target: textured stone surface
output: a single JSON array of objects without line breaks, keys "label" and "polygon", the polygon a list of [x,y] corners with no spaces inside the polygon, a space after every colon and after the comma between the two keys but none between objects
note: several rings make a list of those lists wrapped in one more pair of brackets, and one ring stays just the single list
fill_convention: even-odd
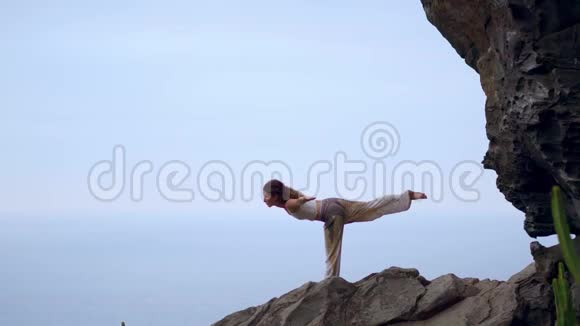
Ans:
[{"label": "textured stone surface", "polygon": [[524,228],[531,237],[554,234],[550,210],[549,193],[552,185],[559,184],[567,196],[567,209],[572,231],[577,234],[580,230],[580,116],[580,0],[421,0],[428,19],[450,43],[467,64],[479,73],[482,87],[487,97],[485,108],[487,122],[486,129],[490,145],[482,163],[486,168],[495,170],[498,174],[497,187],[515,207],[526,213]]},{"label": "textured stone surface", "polygon": [[[461,300],[465,295],[466,287],[469,286],[456,276],[452,274],[448,274],[435,279],[426,287],[426,291],[419,301],[418,300],[416,315],[420,318],[427,318]],[[472,293],[474,294],[479,291],[473,287]]]},{"label": "textured stone surface", "polygon": [[555,317],[553,311],[552,291],[545,279],[538,277],[533,263],[506,282],[490,280],[479,280],[471,278],[461,279],[452,274],[442,276],[430,282],[421,277],[417,270],[392,267],[380,273],[372,274],[357,282],[350,283],[339,277],[329,278],[317,283],[310,282],[278,298],[274,298],[263,305],[234,313],[215,323],[214,326],[261,326],[306,325],[310,326],[385,325],[413,326],[450,325],[487,325],[491,326],[506,325],[553,325]]},{"label": "textured stone surface", "polygon": [[[557,263],[564,260],[563,255],[559,245],[557,245],[550,247],[546,247],[542,246],[539,242],[535,241],[530,244],[531,253],[536,263],[536,269],[538,274],[548,280],[552,279],[556,277],[558,273],[557,268]],[[572,240],[577,252],[580,252],[580,237]]]}]

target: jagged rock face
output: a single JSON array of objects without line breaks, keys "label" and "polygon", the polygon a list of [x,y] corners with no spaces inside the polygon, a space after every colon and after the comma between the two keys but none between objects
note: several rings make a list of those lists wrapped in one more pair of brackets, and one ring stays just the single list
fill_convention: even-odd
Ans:
[{"label": "jagged rock face", "polygon": [[487,122],[486,129],[489,142],[489,148],[482,162],[485,168],[493,169],[498,173],[497,187],[515,207],[527,214],[524,227],[528,234],[533,237],[554,234],[550,208],[550,191],[552,185],[559,184],[567,196],[567,210],[572,232],[578,234],[580,230],[580,124],[580,0],[421,0],[428,19],[451,44],[468,65],[479,73],[482,86],[487,97],[485,108]]},{"label": "jagged rock face", "polygon": [[357,282],[350,283],[339,277],[328,278],[318,283],[310,282],[278,298],[274,298],[262,305],[234,313],[213,324],[215,326],[303,326],[391,325],[404,326],[470,326],[481,325],[494,326],[509,325],[552,326],[555,320],[551,286],[535,272],[535,265],[531,263],[528,267],[505,282],[469,278],[461,279],[452,274],[442,276],[432,281],[428,281],[420,275],[417,270],[392,267],[380,273],[372,274]]}]

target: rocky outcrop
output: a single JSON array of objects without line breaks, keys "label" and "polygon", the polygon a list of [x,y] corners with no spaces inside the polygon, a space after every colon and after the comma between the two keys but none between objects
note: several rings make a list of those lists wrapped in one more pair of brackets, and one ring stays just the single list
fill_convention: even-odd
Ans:
[{"label": "rocky outcrop", "polygon": [[487,325],[491,326],[510,325],[553,325],[555,320],[551,286],[536,271],[536,266],[532,263],[521,272],[515,275],[507,281],[481,280],[470,278],[461,279],[451,273],[429,281],[420,276],[416,269],[405,269],[393,267],[372,275],[352,284],[339,277],[328,278],[320,282],[309,282],[294,290],[257,307],[253,307],[234,313],[215,323],[214,326],[297,326],[386,325],[409,326],[462,326]]},{"label": "rocky outcrop", "polygon": [[578,234],[580,230],[580,126],[580,0],[421,0],[428,19],[451,44],[468,65],[480,74],[481,85],[487,97],[485,108],[487,122],[486,126],[489,147],[482,162],[485,168],[496,170],[498,175],[497,187],[514,206],[526,214],[524,228],[531,237],[555,234],[550,211],[549,193],[552,185],[559,184],[567,196],[567,210],[572,232]]}]

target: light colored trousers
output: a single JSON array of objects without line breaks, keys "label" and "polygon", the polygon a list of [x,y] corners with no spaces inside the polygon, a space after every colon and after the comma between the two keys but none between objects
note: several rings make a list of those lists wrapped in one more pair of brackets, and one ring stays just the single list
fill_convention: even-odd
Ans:
[{"label": "light colored trousers", "polygon": [[344,225],[350,223],[371,221],[385,215],[405,211],[409,209],[411,204],[411,192],[409,190],[397,195],[388,195],[377,198],[370,201],[353,201],[335,198],[329,199],[326,205],[331,207],[323,210],[322,218],[324,222],[324,228],[326,255],[326,273],[325,277],[339,276],[340,272],[342,241]]}]

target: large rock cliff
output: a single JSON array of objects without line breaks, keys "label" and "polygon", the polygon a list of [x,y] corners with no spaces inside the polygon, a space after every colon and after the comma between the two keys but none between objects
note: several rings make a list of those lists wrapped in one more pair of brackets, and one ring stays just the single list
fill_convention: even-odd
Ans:
[{"label": "large rock cliff", "polygon": [[350,283],[339,277],[328,278],[318,283],[310,282],[278,298],[274,298],[261,306],[253,307],[232,314],[212,325],[217,326],[345,326],[357,325],[364,326],[376,325],[423,326],[527,325],[552,326],[554,321],[552,294],[550,285],[536,273],[535,264],[531,265],[505,282],[490,280],[480,280],[471,278],[461,279],[451,273],[429,281],[420,276],[417,270],[392,267],[376,274],[372,274],[357,282]]},{"label": "large rock cliff", "polygon": [[489,142],[489,148],[483,160],[484,167],[495,170],[498,174],[497,187],[514,206],[526,214],[524,228],[531,237],[555,234],[550,213],[549,193],[552,185],[559,184],[567,196],[567,209],[572,231],[577,234],[580,230],[580,116],[580,0],[421,0],[428,19],[450,43],[467,64],[479,73],[482,87],[487,97],[485,108],[487,122],[486,129]]},{"label": "large rock cliff", "polygon": [[[553,326],[555,321],[555,311],[551,281],[557,274],[557,262],[563,260],[559,245],[547,248],[534,241],[530,246],[534,262],[506,281],[469,278],[460,278],[450,273],[428,282],[417,270],[392,267],[379,273],[372,274],[357,282],[351,283],[339,277],[328,278],[320,282],[309,282],[294,290],[261,305],[236,312],[217,322],[212,326],[343,326],[358,325],[362,326],[379,325],[414,326],[500,326],[504,325]],[[580,312],[580,289],[572,286],[576,312]],[[576,248],[580,251],[580,238],[574,240]]]}]

